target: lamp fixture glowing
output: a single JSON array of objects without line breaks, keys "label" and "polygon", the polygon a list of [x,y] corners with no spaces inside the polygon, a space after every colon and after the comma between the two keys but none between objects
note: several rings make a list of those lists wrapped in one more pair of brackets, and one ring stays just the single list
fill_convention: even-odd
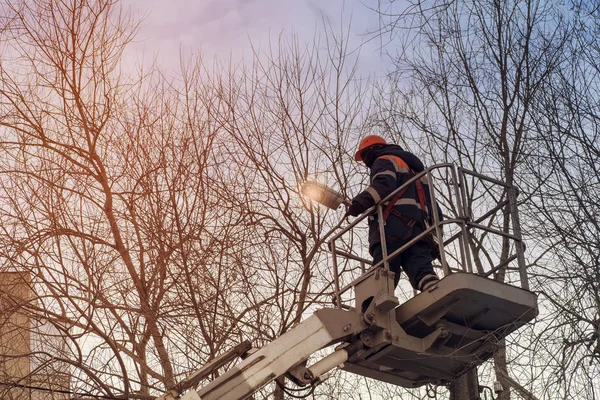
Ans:
[{"label": "lamp fixture glowing", "polygon": [[319,203],[331,209],[337,209],[342,203],[349,207],[350,203],[349,200],[345,199],[343,195],[320,183],[312,181],[306,181],[301,188],[301,192],[310,199]]}]

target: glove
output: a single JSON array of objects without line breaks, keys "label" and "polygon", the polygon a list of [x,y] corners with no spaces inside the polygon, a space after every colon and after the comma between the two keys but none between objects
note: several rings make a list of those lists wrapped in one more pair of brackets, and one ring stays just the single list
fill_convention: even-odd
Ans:
[{"label": "glove", "polygon": [[361,214],[364,210],[364,208],[360,203],[356,202],[352,202],[351,206],[348,209],[344,216],[344,217],[353,216],[355,217]]}]

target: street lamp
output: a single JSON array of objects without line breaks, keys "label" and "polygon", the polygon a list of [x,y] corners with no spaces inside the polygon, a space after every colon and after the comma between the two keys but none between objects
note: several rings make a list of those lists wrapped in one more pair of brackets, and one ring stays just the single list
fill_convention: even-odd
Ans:
[{"label": "street lamp", "polygon": [[312,181],[306,181],[301,188],[301,192],[310,199],[319,203],[331,209],[337,209],[342,204],[350,207],[351,202],[341,194],[323,184]]}]

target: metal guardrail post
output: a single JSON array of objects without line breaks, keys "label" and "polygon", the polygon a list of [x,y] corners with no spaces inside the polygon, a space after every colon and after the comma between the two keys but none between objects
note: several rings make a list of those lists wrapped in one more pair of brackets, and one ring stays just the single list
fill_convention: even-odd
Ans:
[{"label": "metal guardrail post", "polygon": [[342,308],[340,288],[339,277],[336,248],[335,245],[335,240],[333,240],[329,243],[329,247],[332,254],[333,267],[334,273],[334,284],[335,294],[334,292],[336,307],[341,309]]},{"label": "metal guardrail post", "polygon": [[383,209],[380,203],[377,207],[377,216],[380,238],[381,247],[382,249],[383,265],[386,271],[390,271],[388,256],[386,239],[385,230],[385,222],[383,218]]},{"label": "metal guardrail post", "polygon": [[529,286],[526,268],[526,264],[524,254],[524,246],[521,233],[520,220],[519,221],[517,202],[518,191],[516,187],[512,186],[507,190],[507,195],[509,203],[509,210],[513,227],[513,234],[519,239],[515,241],[515,246],[519,271],[521,286],[524,289],[529,290]]},{"label": "metal guardrail post", "polygon": [[440,223],[438,212],[438,205],[436,201],[435,191],[433,187],[431,171],[427,169],[427,179],[430,195],[432,206],[430,213],[433,217],[433,224],[435,228],[435,236],[436,236],[440,254],[440,263],[441,261],[444,276],[449,275],[449,267],[446,260],[444,248],[443,231],[443,227]]},{"label": "metal guardrail post", "polygon": [[461,233],[461,237],[459,240],[459,246],[463,263],[463,267],[466,272],[472,273],[473,269],[470,249],[468,241],[468,233],[466,223],[472,217],[467,211],[466,181],[463,170],[460,167],[456,168],[452,168],[451,170],[455,187],[457,206],[458,218],[462,221],[460,225]]}]

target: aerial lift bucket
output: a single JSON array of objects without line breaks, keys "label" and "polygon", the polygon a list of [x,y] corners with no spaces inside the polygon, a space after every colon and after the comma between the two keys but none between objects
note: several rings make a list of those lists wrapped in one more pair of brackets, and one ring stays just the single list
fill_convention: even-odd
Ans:
[{"label": "aerial lift bucket", "polygon": [[[463,273],[454,273],[443,278],[435,285],[392,310],[389,316],[393,321],[384,335],[374,336],[373,346],[355,354],[344,363],[343,369],[357,374],[408,388],[421,386],[425,384],[450,384],[468,370],[492,357],[498,342],[533,319],[537,314],[537,296],[530,291],[473,274]],[[357,302],[367,295],[373,283],[366,280],[357,285]],[[376,314],[376,319],[385,317]]]}]

